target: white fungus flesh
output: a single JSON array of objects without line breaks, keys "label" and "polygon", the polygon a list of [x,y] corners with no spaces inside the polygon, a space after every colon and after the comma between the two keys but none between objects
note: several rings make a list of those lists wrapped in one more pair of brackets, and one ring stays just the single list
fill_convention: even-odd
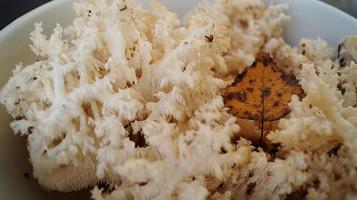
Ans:
[{"label": "white fungus flesh", "polygon": [[[327,43],[320,39],[316,40],[302,39],[298,48],[292,48],[282,39],[283,23],[288,23],[289,18],[285,13],[287,6],[276,4],[265,6],[261,0],[224,0],[204,1],[191,10],[183,20],[154,0],[146,10],[133,0],[87,0],[73,4],[77,16],[70,26],[64,28],[58,25],[50,36],[43,35],[41,23],[37,23],[31,35],[31,50],[42,59],[28,66],[18,65],[9,81],[0,92],[0,99],[14,119],[11,126],[15,133],[27,136],[29,153],[34,175],[41,185],[51,190],[72,191],[93,187],[92,196],[96,200],[147,199],[282,199],[301,194],[307,199],[357,199],[357,76],[356,51],[344,50],[350,62],[342,66]],[[232,83],[235,76],[253,63],[257,54],[261,50],[270,53],[279,64],[295,74],[306,94],[304,99],[293,96],[290,105],[291,113],[280,120],[278,129],[268,135],[269,142],[279,145],[283,155],[274,157],[260,149],[253,148],[250,142],[242,138],[237,142],[232,142],[231,137],[241,129],[235,117],[228,113],[221,96],[222,90]],[[100,181],[112,186],[113,191],[105,193],[95,186]],[[350,42],[347,49],[356,49],[356,42]]]}]

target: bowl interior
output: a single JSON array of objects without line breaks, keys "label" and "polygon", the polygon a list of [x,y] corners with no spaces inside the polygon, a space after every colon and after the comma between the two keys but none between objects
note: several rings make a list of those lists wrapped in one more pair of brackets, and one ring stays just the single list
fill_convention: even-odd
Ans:
[{"label": "bowl interior", "polygon": [[[9,127],[10,117],[3,106],[0,106],[0,121],[2,125],[0,128],[0,192],[5,199],[34,199],[38,200],[43,199],[89,199],[89,192],[81,192],[66,194],[55,192],[47,192],[42,190],[33,178],[26,178],[31,172],[31,168],[30,164],[27,160],[28,156],[26,149],[26,139],[23,137],[15,136]],[[28,46],[30,43],[29,34],[33,29],[33,25],[37,20],[43,23],[44,31],[49,34],[57,22],[64,26],[70,24],[71,20],[74,16],[71,5],[74,0],[55,0],[23,16],[4,29],[0,33],[0,63],[1,67],[0,80],[0,87],[3,86],[11,75],[11,71],[17,63],[22,62],[25,64],[29,64],[35,61],[36,57],[31,52]],[[357,20],[350,16],[321,2],[308,0],[277,0],[277,2],[287,3],[290,7],[288,14],[293,18],[286,25],[284,36],[288,43],[295,46],[302,37],[312,38],[316,38],[320,37],[328,41],[332,46],[336,46],[346,35],[357,34]],[[159,0],[181,16],[192,8],[199,1],[195,0]],[[139,0],[145,5],[147,5],[147,0]],[[268,4],[271,0],[265,0]]]}]

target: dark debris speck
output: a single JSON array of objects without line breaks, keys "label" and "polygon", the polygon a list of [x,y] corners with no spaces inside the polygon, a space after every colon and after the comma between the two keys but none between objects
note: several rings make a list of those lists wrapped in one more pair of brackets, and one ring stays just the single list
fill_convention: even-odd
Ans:
[{"label": "dark debris speck", "polygon": [[30,173],[26,172],[23,174],[23,175],[25,179],[29,180],[31,177]]},{"label": "dark debris speck", "polygon": [[33,132],[34,127],[33,126],[29,126],[31,127],[28,127],[27,132],[30,134],[34,133]]},{"label": "dark debris speck", "polygon": [[263,98],[264,97],[268,97],[271,93],[271,89],[272,88],[266,87],[261,90]]},{"label": "dark debris speck", "polygon": [[120,7],[120,11],[122,11],[127,10],[127,6],[125,4],[121,9]]},{"label": "dark debris speck", "polygon": [[222,154],[226,154],[227,152],[227,150],[223,147],[220,148],[220,153]]},{"label": "dark debris speck", "polygon": [[18,121],[25,119],[25,117],[23,116],[17,116],[16,115],[15,120]]},{"label": "dark debris speck", "polygon": [[337,86],[338,90],[340,90],[342,95],[344,95],[346,91],[346,90],[342,85],[342,83],[339,83]]},{"label": "dark debris speck", "polygon": [[211,33],[211,35],[207,35],[209,36],[205,35],[205,37],[207,41],[207,42],[212,43],[214,39],[214,37]]},{"label": "dark debris speck", "polygon": [[327,154],[331,157],[333,155],[337,155],[337,154],[340,149],[342,145],[340,144],[337,145],[329,151],[328,152]]},{"label": "dark debris speck", "polygon": [[139,132],[135,134],[133,133],[129,133],[129,139],[135,143],[135,148],[143,148],[148,146],[146,142],[146,140],[144,135],[141,130],[140,132],[139,130]]}]

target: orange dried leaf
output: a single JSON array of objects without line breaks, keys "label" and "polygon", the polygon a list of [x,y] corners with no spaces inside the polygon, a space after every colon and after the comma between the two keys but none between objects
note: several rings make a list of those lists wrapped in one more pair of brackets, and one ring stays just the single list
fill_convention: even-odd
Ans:
[{"label": "orange dried leaf", "polygon": [[300,97],[304,97],[304,92],[293,74],[288,74],[282,71],[282,70],[267,53],[260,53],[257,57],[256,61],[247,69],[236,77],[234,82],[231,86],[227,87],[223,95],[225,101],[225,105],[230,108],[229,112],[237,117],[242,119],[253,120],[258,123],[262,131],[260,137],[264,136],[264,122],[279,120],[290,112],[288,105],[293,94],[297,95]]}]

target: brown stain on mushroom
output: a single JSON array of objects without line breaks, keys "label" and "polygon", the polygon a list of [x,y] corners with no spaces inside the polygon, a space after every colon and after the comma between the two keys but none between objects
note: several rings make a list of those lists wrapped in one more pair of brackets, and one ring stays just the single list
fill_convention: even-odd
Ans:
[{"label": "brown stain on mushroom", "polygon": [[283,71],[281,67],[277,64],[269,54],[265,53],[259,53],[254,63],[244,71],[236,76],[235,81],[229,86],[225,90],[223,94],[225,106],[229,108],[229,112],[238,118],[238,123],[244,120],[252,120],[257,124],[261,131],[259,136],[248,136],[248,138],[259,138],[259,143],[262,143],[265,135],[272,130],[276,129],[278,125],[274,122],[287,115],[290,111],[288,104],[290,101],[292,95],[298,95],[301,99],[305,95],[297,80],[293,74],[289,74]]}]

